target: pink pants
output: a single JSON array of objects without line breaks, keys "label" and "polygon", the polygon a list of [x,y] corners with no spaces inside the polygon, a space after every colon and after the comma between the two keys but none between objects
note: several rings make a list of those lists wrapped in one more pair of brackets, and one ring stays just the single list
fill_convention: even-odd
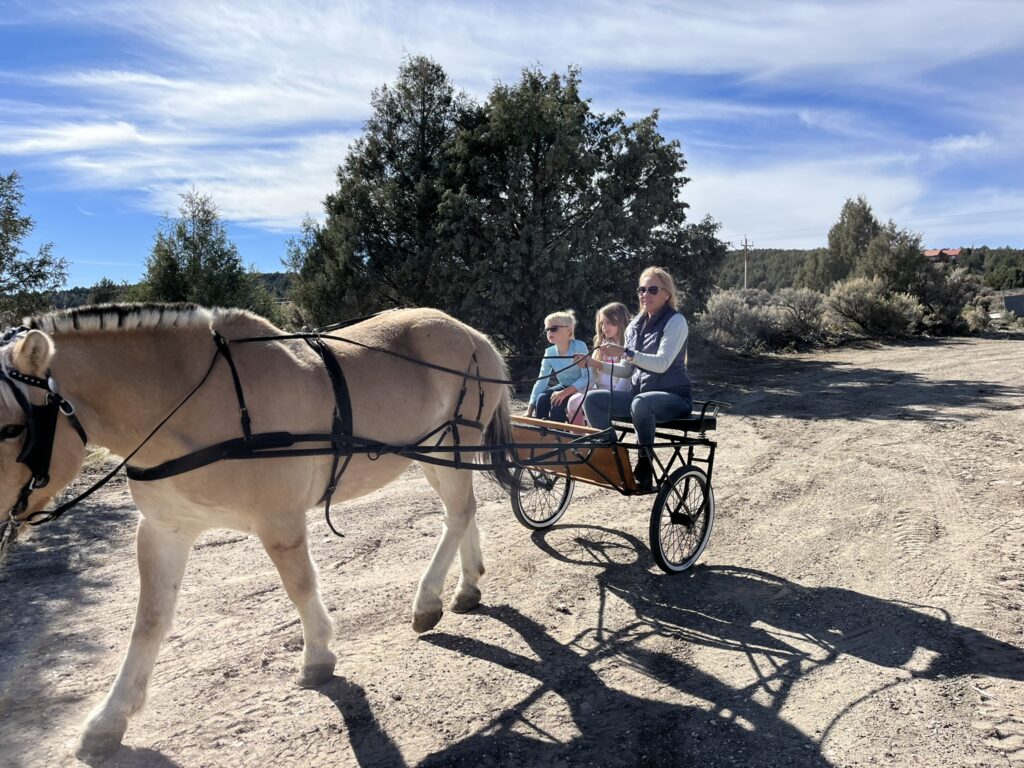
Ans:
[{"label": "pink pants", "polygon": [[567,418],[570,423],[578,425],[585,425],[586,421],[582,404],[585,392],[577,392],[570,397],[567,404]]}]

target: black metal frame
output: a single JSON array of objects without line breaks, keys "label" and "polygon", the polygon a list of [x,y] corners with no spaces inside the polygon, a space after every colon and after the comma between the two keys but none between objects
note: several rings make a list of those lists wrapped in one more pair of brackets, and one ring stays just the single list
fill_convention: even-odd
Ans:
[{"label": "black metal frame", "polygon": [[[569,438],[566,442],[553,445],[549,443],[515,443],[511,445],[519,450],[530,449],[530,459],[518,462],[521,466],[544,470],[556,471],[564,469],[568,477],[573,478],[571,467],[583,464],[600,477],[612,488],[624,496],[652,495],[658,493],[669,476],[677,466],[705,464],[707,481],[711,485],[717,442],[707,437],[706,431],[714,427],[707,422],[716,418],[721,408],[727,404],[712,400],[704,402],[698,417],[696,429],[688,429],[689,425],[674,427],[680,421],[664,423],[656,429],[654,443],[648,447],[653,448],[655,475],[651,489],[643,491],[627,487],[624,468],[618,450],[613,453],[618,471],[618,477],[610,477],[590,460],[596,448],[619,448],[639,452],[641,445],[635,440],[636,431],[631,422],[617,418],[609,429],[580,437],[571,432],[559,430],[557,422],[546,425],[531,425],[517,424],[517,428],[537,432],[541,436],[552,433]],[[658,448],[671,449],[671,455],[664,462],[657,452]],[[568,461],[565,456],[569,451],[576,457],[576,461]],[[548,449],[539,456],[533,451],[537,448]],[[586,456],[582,456],[582,449],[587,449]]]}]

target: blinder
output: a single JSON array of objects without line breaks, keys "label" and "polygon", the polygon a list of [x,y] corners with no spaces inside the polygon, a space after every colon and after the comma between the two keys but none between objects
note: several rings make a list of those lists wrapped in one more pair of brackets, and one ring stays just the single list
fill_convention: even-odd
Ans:
[{"label": "blinder", "polygon": [[[27,508],[28,499],[32,492],[49,484],[50,480],[50,467],[59,412],[64,413],[84,443],[88,441],[84,430],[75,415],[73,406],[54,391],[52,379],[44,379],[12,370],[0,370],[0,379],[8,385],[26,420],[24,442],[15,461],[28,467],[31,477],[19,494],[18,500],[9,513],[8,519],[0,522],[0,553],[8,545],[21,521],[16,517]],[[16,383],[41,389],[46,392],[44,404],[35,405]],[[10,328],[0,339],[0,348],[12,342],[27,328]]]}]

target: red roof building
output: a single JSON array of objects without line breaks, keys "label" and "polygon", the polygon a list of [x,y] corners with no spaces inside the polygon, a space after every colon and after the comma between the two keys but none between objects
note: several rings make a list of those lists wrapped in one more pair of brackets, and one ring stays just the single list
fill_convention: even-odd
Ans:
[{"label": "red roof building", "polygon": [[960,248],[947,248],[943,249],[930,249],[923,251],[923,255],[927,258],[933,261],[949,262],[958,260],[961,250]]}]

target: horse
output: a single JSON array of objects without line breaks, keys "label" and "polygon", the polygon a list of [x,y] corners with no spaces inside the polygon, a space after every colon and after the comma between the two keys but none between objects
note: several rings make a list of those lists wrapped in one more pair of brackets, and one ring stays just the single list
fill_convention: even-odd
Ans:
[{"label": "horse", "polygon": [[[467,612],[481,603],[479,581],[484,572],[472,478],[452,434],[461,428],[462,446],[495,446],[494,456],[508,456],[510,396],[504,360],[486,336],[436,309],[405,309],[386,312],[344,329],[344,340],[322,338],[326,351],[295,337],[234,344],[230,340],[283,335],[273,324],[247,311],[183,305],[103,305],[36,315],[8,333],[0,350],[0,371],[8,386],[0,386],[0,514],[9,509],[6,537],[14,536],[77,476],[85,458],[85,441],[131,459],[131,466],[141,472],[240,435],[240,410],[256,432],[327,433],[337,424],[337,387],[325,369],[327,351],[339,363],[350,400],[352,434],[386,447],[414,445],[472,400],[471,417],[440,433],[435,451],[451,446],[446,467],[420,461],[425,478],[441,498],[446,513],[437,547],[419,582],[412,610],[412,629],[421,633],[434,627],[443,615],[441,588],[457,551],[462,571],[449,610]],[[334,626],[319,593],[317,573],[308,548],[306,512],[326,497],[339,469],[336,454],[218,461],[158,480],[129,480],[129,489],[140,514],[136,538],[140,588],[137,611],[126,655],[108,694],[86,719],[76,750],[80,756],[105,755],[120,745],[130,717],[141,708],[160,645],[171,625],[180,584],[192,546],[205,529],[226,528],[258,535],[300,617],[305,645],[297,685],[314,688],[332,678],[337,657],[329,648]],[[334,499],[342,501],[373,492],[398,477],[414,458],[381,449],[380,454],[350,453]],[[52,453],[42,478],[22,460],[45,435],[33,435],[33,412],[45,399],[69,417],[51,419]],[[511,473],[491,465],[499,481],[508,484]],[[472,377],[453,375],[472,368]]]}]

